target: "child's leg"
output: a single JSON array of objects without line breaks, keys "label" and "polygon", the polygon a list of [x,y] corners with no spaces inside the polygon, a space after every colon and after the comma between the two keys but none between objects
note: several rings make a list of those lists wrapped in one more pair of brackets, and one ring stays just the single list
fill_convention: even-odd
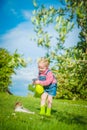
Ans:
[{"label": "child's leg", "polygon": [[44,106],[45,105],[48,94],[47,93],[43,93],[41,96],[41,106]]},{"label": "child's leg", "polygon": [[46,115],[49,116],[51,115],[52,101],[53,97],[50,95],[48,95],[47,104],[47,110]]},{"label": "child's leg", "polygon": [[48,94],[47,93],[43,93],[41,96],[41,107],[40,114],[44,115],[45,113],[45,105]]}]

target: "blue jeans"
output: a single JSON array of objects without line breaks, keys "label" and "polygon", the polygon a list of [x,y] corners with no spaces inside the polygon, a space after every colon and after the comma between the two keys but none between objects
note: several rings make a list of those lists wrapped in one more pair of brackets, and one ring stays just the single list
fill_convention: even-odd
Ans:
[{"label": "blue jeans", "polygon": [[57,84],[53,83],[55,84],[51,84],[50,86],[44,86],[44,92],[47,92],[49,95],[56,96],[57,86]]},{"label": "blue jeans", "polygon": [[[44,86],[44,92],[46,92],[50,95],[55,96],[56,95],[57,87],[57,83],[53,83],[47,86]],[[44,81],[46,80],[46,76],[39,76],[39,80]]]}]

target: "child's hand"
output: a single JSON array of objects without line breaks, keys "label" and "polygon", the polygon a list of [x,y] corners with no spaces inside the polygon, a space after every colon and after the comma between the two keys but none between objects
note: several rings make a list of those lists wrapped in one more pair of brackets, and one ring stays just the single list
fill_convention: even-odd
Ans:
[{"label": "child's hand", "polygon": [[35,80],[34,83],[35,84],[39,84],[39,80]]},{"label": "child's hand", "polygon": [[34,78],[36,79],[32,79],[34,85],[36,83],[34,82],[38,79]]}]

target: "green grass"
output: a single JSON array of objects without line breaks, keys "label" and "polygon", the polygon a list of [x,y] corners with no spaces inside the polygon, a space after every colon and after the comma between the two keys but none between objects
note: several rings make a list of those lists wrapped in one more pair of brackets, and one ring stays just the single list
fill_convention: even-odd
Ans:
[{"label": "green grass", "polygon": [[[31,96],[25,97],[21,97],[10,95],[4,93],[0,93],[0,130],[85,130],[87,127],[87,101],[79,100],[79,101],[61,100],[53,100],[52,115],[51,117],[41,116],[39,115],[40,107],[40,98],[36,98]],[[23,103],[24,107],[25,107],[30,110],[35,112],[35,114],[33,115],[31,114],[14,112],[14,104],[18,101],[19,101]]]}]

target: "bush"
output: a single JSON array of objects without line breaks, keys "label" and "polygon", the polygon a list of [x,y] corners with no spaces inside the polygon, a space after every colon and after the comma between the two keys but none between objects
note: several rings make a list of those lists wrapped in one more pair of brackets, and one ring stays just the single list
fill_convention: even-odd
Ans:
[{"label": "bush", "polygon": [[20,65],[25,67],[26,65],[25,61],[23,60],[25,59],[20,58],[20,55],[16,53],[18,52],[16,50],[15,52],[12,56],[7,50],[0,48],[0,91],[3,92],[7,91],[8,90],[8,86],[12,83],[11,77],[13,73],[15,73],[14,69],[19,67]]}]

